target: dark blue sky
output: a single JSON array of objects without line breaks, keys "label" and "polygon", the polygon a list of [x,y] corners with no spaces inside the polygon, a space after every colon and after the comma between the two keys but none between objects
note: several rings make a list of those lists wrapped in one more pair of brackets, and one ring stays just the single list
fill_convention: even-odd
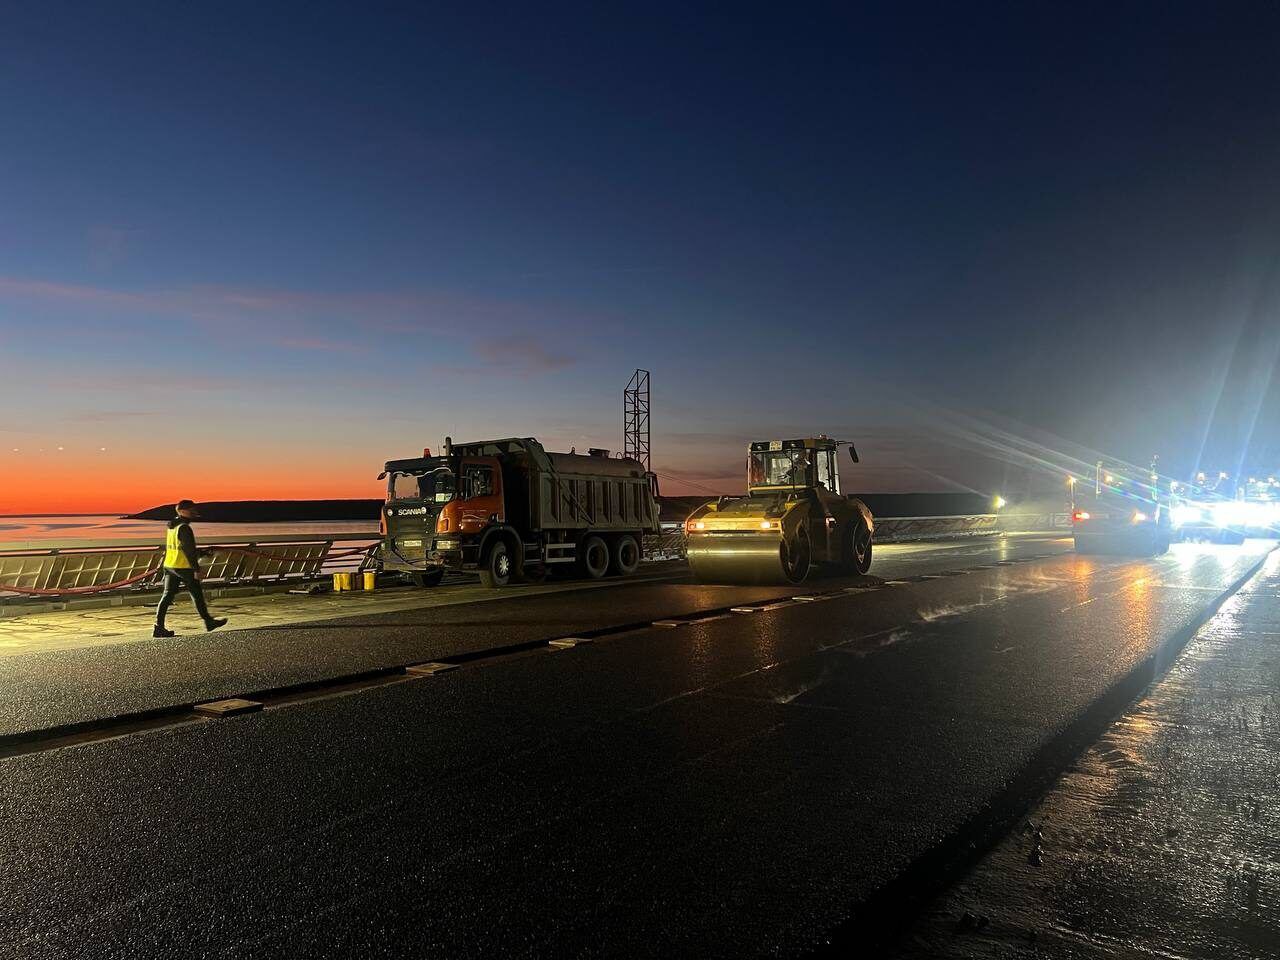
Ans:
[{"label": "dark blue sky", "polygon": [[[712,489],[735,488],[746,439],[824,431],[861,439],[866,464],[856,483],[875,489],[1004,488],[1032,455],[1059,468],[1097,452],[1144,461],[1154,452],[1178,475],[1205,464],[1280,469],[1280,394],[1271,377],[1280,345],[1278,15],[1270,5],[759,6],[441,7],[32,5],[6,13],[0,48],[0,401],[28,415],[6,418],[3,475],[27,491],[59,464],[52,451],[93,453],[123,499],[152,496],[144,481],[203,484],[197,496],[274,494],[285,476],[299,494],[368,494],[379,462],[452,435],[535,434],[555,444],[620,446],[620,390],[635,365],[654,370],[656,467]],[[169,438],[192,422],[201,426],[175,456]]]}]

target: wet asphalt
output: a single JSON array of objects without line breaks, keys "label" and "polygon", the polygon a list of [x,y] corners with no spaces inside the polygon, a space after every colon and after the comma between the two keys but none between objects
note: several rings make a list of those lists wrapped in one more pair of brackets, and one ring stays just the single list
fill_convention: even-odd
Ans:
[{"label": "wet asphalt", "polygon": [[576,648],[473,664],[448,674],[285,706],[243,716],[0,760],[0,957],[626,956],[630,957],[799,955],[836,933],[850,943],[849,919],[938,844],[957,833],[1115,685],[1193,625],[1261,558],[1261,547],[1182,547],[1154,562],[1062,556],[680,626],[631,632]]},{"label": "wet asphalt", "polygon": [[[844,581],[820,578],[802,588],[695,585],[683,569],[667,582],[635,582],[534,596],[526,596],[242,630],[231,627],[214,633],[45,652],[5,658],[0,673],[0,738],[161,708],[239,695],[623,625],[788,596],[806,589],[837,589]],[[1016,537],[963,543],[890,548],[872,566],[874,575],[890,578],[1068,550],[1071,542],[1060,538]]]},{"label": "wet asphalt", "polygon": [[1280,681],[1280,555],[1271,555],[1264,571],[1235,596],[1196,635],[1166,674],[1070,767],[1007,837],[923,912],[895,949],[893,957],[977,960],[1014,956],[1109,960],[1136,956],[1231,960],[1280,956]]}]

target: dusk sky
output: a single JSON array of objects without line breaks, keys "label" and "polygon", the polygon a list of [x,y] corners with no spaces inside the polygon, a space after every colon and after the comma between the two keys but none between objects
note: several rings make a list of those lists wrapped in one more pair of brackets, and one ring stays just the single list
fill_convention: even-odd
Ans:
[{"label": "dusk sky", "polygon": [[1280,8],[1270,4],[834,5],[434,6],[10,4],[0,35],[0,513],[133,510],[182,498],[376,497],[381,462],[454,439],[535,435],[551,448],[622,445],[622,389],[636,366],[653,371],[654,463],[669,493],[740,490],[748,440],[823,432],[858,441],[864,464],[845,479],[861,491],[1001,490],[1038,460],[1050,475],[1098,453],[1144,462],[1158,453],[1166,469],[1280,470],[1280,390],[1273,375],[1280,346]]}]

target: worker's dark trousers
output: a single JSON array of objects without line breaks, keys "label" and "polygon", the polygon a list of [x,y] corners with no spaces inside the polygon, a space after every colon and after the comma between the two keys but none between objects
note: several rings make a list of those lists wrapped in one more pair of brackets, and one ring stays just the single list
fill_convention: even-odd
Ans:
[{"label": "worker's dark trousers", "polygon": [[185,587],[190,594],[198,613],[206,624],[212,619],[207,607],[200,583],[191,569],[175,569],[165,567],[164,590],[156,610],[156,626],[164,628],[167,611],[181,588]]}]

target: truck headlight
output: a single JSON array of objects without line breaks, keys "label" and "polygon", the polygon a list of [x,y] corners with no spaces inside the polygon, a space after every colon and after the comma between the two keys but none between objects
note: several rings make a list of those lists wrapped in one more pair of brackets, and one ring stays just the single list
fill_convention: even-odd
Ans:
[{"label": "truck headlight", "polygon": [[459,541],[454,539],[438,539],[434,541],[434,549],[441,551],[450,551],[458,549],[459,545]]}]

